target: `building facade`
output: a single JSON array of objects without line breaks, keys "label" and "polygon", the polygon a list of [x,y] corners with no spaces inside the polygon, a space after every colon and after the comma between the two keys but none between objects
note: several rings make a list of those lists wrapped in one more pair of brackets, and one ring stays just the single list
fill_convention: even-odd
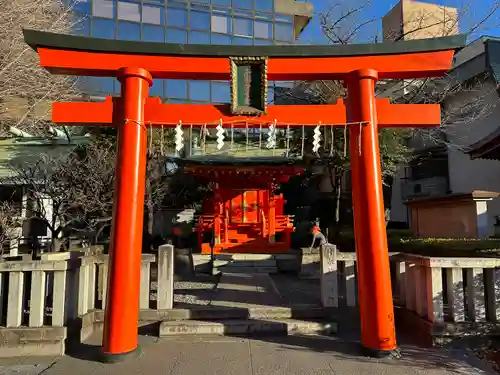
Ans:
[{"label": "building facade", "polygon": [[[136,1],[115,0],[77,0],[73,8],[74,12],[83,18],[76,28],[76,34],[98,38],[164,43],[195,44],[271,45],[276,44],[293,44],[310,20],[313,12],[312,4],[293,0],[151,0]],[[150,90],[150,96],[158,96],[171,103],[229,103],[230,96],[229,82],[210,81],[164,80],[156,79]],[[92,95],[108,95],[120,92],[119,81],[109,78],[85,77],[83,90]],[[274,100],[274,87],[281,83],[270,82],[269,99]]]},{"label": "building facade", "polygon": [[383,34],[384,41],[407,40],[421,39],[439,37],[459,34],[458,10],[455,8],[441,5],[410,0],[401,0],[382,18]]}]

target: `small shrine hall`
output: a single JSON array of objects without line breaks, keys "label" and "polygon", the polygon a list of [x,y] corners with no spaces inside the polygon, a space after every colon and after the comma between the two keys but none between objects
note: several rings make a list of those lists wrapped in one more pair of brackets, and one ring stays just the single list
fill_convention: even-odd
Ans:
[{"label": "small shrine hall", "polygon": [[294,230],[293,217],[284,213],[285,200],[278,190],[280,184],[287,182],[292,176],[301,174],[304,170],[294,159],[281,157],[270,158],[262,157],[245,158],[215,157],[208,156],[204,158],[182,160],[185,165],[184,171],[197,176],[205,183],[212,185],[212,195],[203,202],[203,213],[197,218],[196,227],[199,248],[203,254],[218,253],[285,253],[291,249],[291,235]]}]

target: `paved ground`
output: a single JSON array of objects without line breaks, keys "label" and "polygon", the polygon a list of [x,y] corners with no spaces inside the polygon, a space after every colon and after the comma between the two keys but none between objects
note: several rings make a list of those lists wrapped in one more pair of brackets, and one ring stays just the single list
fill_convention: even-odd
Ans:
[{"label": "paved ground", "polygon": [[297,336],[244,339],[232,337],[186,338],[159,339],[151,337],[141,337],[140,341],[143,352],[140,357],[118,364],[102,364],[92,359],[98,352],[99,337],[97,336],[83,347],[66,357],[39,361],[37,365],[33,363],[11,364],[0,368],[0,374],[7,375],[67,375],[130,375],[134,374],[191,375],[304,375],[308,374],[315,375],[331,374],[340,375],[451,375],[455,374],[472,375],[488,375],[493,373],[476,360],[463,356],[458,352],[442,352],[438,350],[430,350],[402,345],[402,359],[374,360],[357,355],[357,345],[351,341],[317,336],[301,337]]},{"label": "paved ground", "polygon": [[[489,375],[495,373],[475,357],[470,357],[457,350],[449,351],[417,348],[398,336],[402,351],[402,358],[381,360],[369,359],[359,355],[359,346],[356,340],[359,335],[354,329],[347,335],[343,332],[342,337],[292,336],[250,338],[226,337],[176,337],[159,339],[155,337],[140,336],[141,356],[123,363],[111,365],[98,362],[102,333],[97,332],[84,344],[70,350],[67,356],[59,358],[0,360],[0,375],[108,375],[133,375],[150,374],[173,375],[304,375],[308,374],[363,375],[451,375],[455,374],[472,375]],[[228,275],[221,276],[219,284],[211,278],[189,282],[177,283],[176,292],[183,297],[176,298],[176,304],[251,307],[289,305],[303,301],[306,294],[313,301],[317,296],[308,292],[318,287],[314,285],[302,285],[298,282],[292,283],[284,279],[274,283],[267,275]],[[341,329],[345,329],[345,325],[341,324]],[[348,320],[352,323],[352,315]]]}]

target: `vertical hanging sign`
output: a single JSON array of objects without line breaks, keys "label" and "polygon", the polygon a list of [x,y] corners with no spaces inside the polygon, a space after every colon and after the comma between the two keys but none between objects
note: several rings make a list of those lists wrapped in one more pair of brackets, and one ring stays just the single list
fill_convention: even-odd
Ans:
[{"label": "vertical hanging sign", "polygon": [[249,115],[258,116],[266,111],[268,86],[267,77],[267,57],[230,57],[231,73],[231,113],[234,115]]}]

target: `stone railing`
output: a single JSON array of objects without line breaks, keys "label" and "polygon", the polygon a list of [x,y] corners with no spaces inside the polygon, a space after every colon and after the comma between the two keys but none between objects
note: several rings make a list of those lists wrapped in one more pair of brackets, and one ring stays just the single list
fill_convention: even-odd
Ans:
[{"label": "stone railing", "polygon": [[395,293],[397,293],[397,301],[400,305],[433,323],[452,322],[456,323],[467,322],[500,322],[500,259],[494,258],[438,258],[413,255],[397,255],[392,258],[394,279],[395,279]]},{"label": "stone railing", "polygon": [[[400,254],[390,254],[392,287],[395,304],[400,306],[432,323],[450,322],[455,323],[500,322],[500,258],[437,258],[398,253]],[[334,246],[326,245],[321,252],[321,298],[324,307],[355,307],[357,303],[356,253],[337,253]]]},{"label": "stone railing", "polygon": [[[67,336],[67,329],[76,327],[82,331],[80,336],[85,337],[93,331],[94,313],[104,309],[107,293],[108,254],[86,254],[81,252],[43,253],[38,261],[27,256],[13,257],[0,261],[0,357],[21,356],[28,353],[32,355],[56,355],[64,353],[64,343]],[[140,296],[140,310],[167,310],[173,308],[173,245],[162,245],[157,254],[142,254]]]}]

